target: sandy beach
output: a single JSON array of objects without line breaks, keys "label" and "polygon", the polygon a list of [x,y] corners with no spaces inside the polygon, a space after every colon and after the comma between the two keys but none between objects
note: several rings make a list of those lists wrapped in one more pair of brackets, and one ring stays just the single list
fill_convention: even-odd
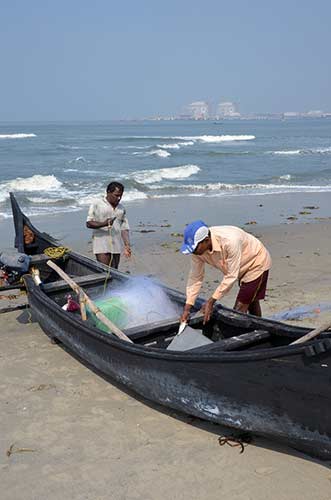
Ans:
[{"label": "sandy beach", "polygon": [[[254,438],[241,455],[237,447],[219,446],[218,437],[226,431],[220,427],[157,407],[110,383],[81,363],[58,345],[52,344],[36,323],[30,323],[28,311],[1,314],[0,388],[0,417],[1,421],[0,456],[1,499],[110,499],[114,500],[143,499],[224,499],[239,500],[311,499],[326,500],[331,499],[331,473],[329,465],[261,438]],[[263,305],[263,314],[267,316],[301,306],[330,302],[330,283],[329,264],[331,256],[330,241],[331,219],[330,196],[327,192],[298,195],[217,199],[194,200],[152,201],[148,204],[127,205],[135,257],[130,261],[121,260],[121,271],[152,276],[183,292],[190,260],[178,252],[184,224],[201,217],[209,224],[235,224],[258,236],[270,250],[273,260],[267,299]],[[36,226],[59,238],[73,249],[89,255],[91,248],[90,235],[84,224],[86,213],[81,212],[31,220]],[[313,317],[292,321],[313,328],[331,316],[331,308],[319,313],[317,307]],[[208,270],[201,296],[208,297],[221,278],[215,271]],[[9,248],[13,237],[11,220],[0,223],[3,236],[1,248]],[[222,303],[232,307],[237,288]]]}]

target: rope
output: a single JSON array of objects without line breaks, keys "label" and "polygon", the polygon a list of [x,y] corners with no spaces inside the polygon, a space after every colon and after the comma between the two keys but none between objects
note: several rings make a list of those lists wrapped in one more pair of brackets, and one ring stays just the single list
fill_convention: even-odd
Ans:
[{"label": "rope", "polygon": [[231,447],[240,447],[240,452],[238,453],[242,454],[243,453],[245,448],[248,444],[252,442],[252,438],[250,434],[245,432],[235,436],[236,435],[226,436],[220,436],[218,439],[219,445],[222,446],[226,444]]},{"label": "rope", "polygon": [[111,255],[109,264],[108,265],[108,269],[107,274],[105,278],[103,290],[103,294],[107,293],[106,292],[106,289],[109,279],[111,275],[111,266],[113,257],[112,246],[112,242],[111,231],[112,227],[111,224],[108,224],[109,237],[110,249],[110,255]]},{"label": "rope", "polygon": [[58,259],[62,257],[67,253],[70,251],[69,248],[61,246],[57,247],[48,247],[44,249],[43,253],[49,257],[51,258]]}]

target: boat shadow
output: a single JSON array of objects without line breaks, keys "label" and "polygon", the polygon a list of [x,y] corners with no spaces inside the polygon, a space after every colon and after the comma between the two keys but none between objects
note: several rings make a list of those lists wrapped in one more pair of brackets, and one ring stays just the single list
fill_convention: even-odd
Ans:
[{"label": "boat shadow", "polygon": [[61,348],[86,367],[98,376],[129,396],[156,411],[208,433],[217,436],[216,440],[217,446],[228,444],[240,457],[247,445],[252,445],[256,447],[270,450],[277,453],[291,456],[323,466],[328,469],[331,469],[331,461],[323,461],[289,447],[285,443],[275,442],[263,437],[254,435],[248,432],[234,429],[218,424],[203,420],[198,417],[192,416],[182,413],[178,410],[172,409],[146,399],[138,394],[128,387],[108,376],[70,350],[60,342]]}]

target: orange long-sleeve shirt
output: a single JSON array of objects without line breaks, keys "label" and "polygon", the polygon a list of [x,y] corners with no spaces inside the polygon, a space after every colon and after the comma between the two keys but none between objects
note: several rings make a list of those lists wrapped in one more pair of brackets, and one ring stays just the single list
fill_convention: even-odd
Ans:
[{"label": "orange long-sleeve shirt", "polygon": [[224,295],[230,291],[235,281],[246,282],[252,281],[259,277],[263,272],[271,268],[271,258],[269,253],[262,243],[256,238],[237,227],[231,226],[217,226],[209,228],[211,233],[212,249],[199,256],[192,254],[191,261],[191,268],[188,279],[186,290],[186,303],[193,306],[199,293],[204,277],[205,263],[209,264],[222,272],[224,276],[219,286],[217,287],[212,296],[216,300],[220,300]]}]

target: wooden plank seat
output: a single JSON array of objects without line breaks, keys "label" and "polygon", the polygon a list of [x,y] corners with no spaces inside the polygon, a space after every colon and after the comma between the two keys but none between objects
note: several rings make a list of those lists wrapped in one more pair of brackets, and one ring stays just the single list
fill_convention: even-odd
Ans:
[{"label": "wooden plank seat", "polygon": [[[104,283],[107,278],[110,282],[112,280],[107,273],[96,273],[88,275],[80,276],[76,276],[73,278],[76,284],[80,286],[87,286]],[[56,292],[70,288],[67,282],[63,280],[59,280],[54,282],[53,282],[42,285],[44,292],[49,293]]]},{"label": "wooden plank seat", "polygon": [[231,337],[226,339],[222,339],[214,343],[203,346],[196,348],[190,350],[190,352],[197,351],[204,353],[211,353],[219,351],[232,351],[236,350],[257,344],[262,341],[270,338],[272,334],[268,331],[264,330],[254,330],[254,331],[245,333],[238,336]]},{"label": "wooden plank seat", "polygon": [[44,254],[39,254],[35,255],[32,255],[30,258],[30,266],[34,266],[48,261],[49,259],[50,261],[50,257]]},{"label": "wooden plank seat", "polygon": [[[123,330],[126,335],[134,342],[145,338],[149,340],[154,336],[158,337],[162,334],[165,334],[169,331],[173,332],[177,332],[179,327],[180,322],[178,317],[170,318],[156,322],[149,323],[147,324],[129,328]],[[191,318],[189,322],[190,326],[200,325],[204,316],[200,315]]]}]

